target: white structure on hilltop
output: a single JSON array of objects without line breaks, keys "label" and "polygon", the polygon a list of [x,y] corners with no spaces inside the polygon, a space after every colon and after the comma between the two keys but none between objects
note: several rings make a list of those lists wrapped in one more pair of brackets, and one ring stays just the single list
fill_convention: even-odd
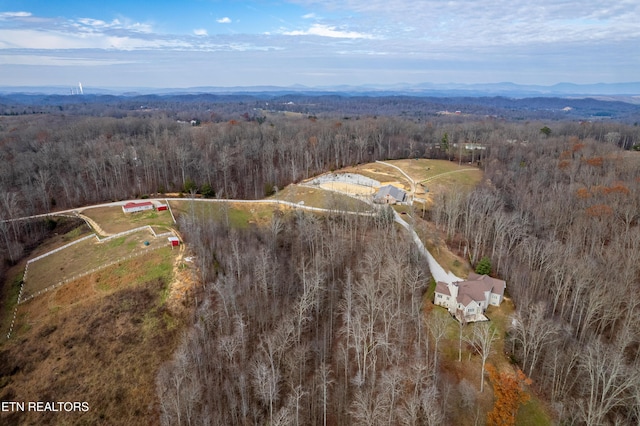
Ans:
[{"label": "white structure on hilltop", "polygon": [[153,210],[155,205],[151,202],[140,202],[138,203],[134,202],[130,202],[123,205],[122,204],[122,209],[124,213],[132,213],[149,210]]}]

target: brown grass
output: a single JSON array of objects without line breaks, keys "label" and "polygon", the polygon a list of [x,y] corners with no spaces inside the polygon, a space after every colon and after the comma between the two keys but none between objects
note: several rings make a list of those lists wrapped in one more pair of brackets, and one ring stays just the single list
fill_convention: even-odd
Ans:
[{"label": "brown grass", "polygon": [[[87,401],[90,407],[87,413],[0,413],[0,424],[106,424],[111,425],[156,424],[158,408],[155,393],[155,375],[160,365],[169,358],[177,345],[180,331],[186,322],[184,318],[175,316],[166,308],[165,297],[171,276],[172,252],[169,248],[157,250],[148,256],[129,261],[71,283],[24,304],[19,307],[19,324],[13,337],[0,348],[0,376],[4,377],[6,386],[0,388],[0,400],[27,401]],[[168,269],[159,269],[156,265],[168,265]]]},{"label": "brown grass", "polygon": [[81,213],[92,219],[108,234],[115,234],[146,225],[150,225],[165,229],[174,225],[169,211],[147,211],[125,214],[119,206],[111,207],[87,208]]},{"label": "brown grass", "polygon": [[378,163],[370,163],[361,165],[353,167],[348,167],[335,172],[338,173],[356,173],[379,181],[382,185],[391,184],[391,183],[408,190],[410,189],[410,185],[405,176],[396,169],[387,165]]},{"label": "brown grass", "polygon": [[257,203],[212,202],[185,200],[169,200],[175,216],[194,214],[197,217],[203,219],[212,219],[218,221],[225,221],[228,219],[231,226],[239,228],[245,228],[251,225],[263,225],[269,223],[273,215],[274,211],[279,210],[279,206],[269,204]]},{"label": "brown grass", "polygon": [[366,203],[350,196],[319,188],[312,188],[304,186],[294,185],[288,185],[273,198],[294,203],[300,203],[301,201],[307,206],[329,209],[334,209],[350,211],[371,211],[370,206]]},{"label": "brown grass", "polygon": [[[127,256],[150,250],[168,244],[165,237],[154,238],[150,232],[145,230],[99,243],[96,239],[90,239],[80,242],[60,251],[30,263],[23,291],[23,299],[41,290],[64,280],[86,272]],[[149,246],[144,245],[145,241],[149,242]]]},{"label": "brown grass", "polygon": [[361,185],[339,182],[329,182],[319,185],[323,189],[342,192],[351,194],[364,195],[370,195],[375,192],[374,188],[369,187]]},{"label": "brown grass", "polygon": [[447,246],[444,233],[438,230],[432,222],[424,220],[418,218],[415,223],[415,230],[418,235],[427,249],[441,266],[446,270],[453,272],[457,277],[466,278],[472,269],[467,259],[457,255]]},{"label": "brown grass", "polygon": [[[482,179],[482,173],[478,168],[464,164],[460,166],[458,163],[445,160],[419,159],[405,159],[401,160],[390,160],[386,162],[400,168],[417,183],[415,198],[427,200],[427,207],[431,205],[434,195],[443,192],[455,190],[460,191],[471,191]],[[410,185],[406,178],[397,170],[387,165],[376,163],[370,163],[352,167],[347,167],[338,172],[346,172],[357,173],[376,180],[380,181],[382,185],[391,184],[409,191]]]}]

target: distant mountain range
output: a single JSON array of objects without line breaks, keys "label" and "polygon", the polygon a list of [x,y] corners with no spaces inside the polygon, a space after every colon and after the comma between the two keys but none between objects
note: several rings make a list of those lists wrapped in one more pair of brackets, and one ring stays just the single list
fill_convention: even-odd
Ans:
[{"label": "distant mountain range", "polygon": [[[84,94],[132,96],[151,94],[165,95],[170,94],[199,94],[203,93],[220,94],[254,94],[267,93],[271,95],[286,94],[334,94],[363,96],[388,96],[399,95],[441,97],[473,97],[502,96],[514,98],[543,97],[575,97],[579,98],[590,97],[606,100],[610,98],[614,100],[640,104],[640,82],[583,84],[559,83],[551,86],[533,85],[525,85],[506,82],[502,83],[472,84],[452,83],[442,84],[426,83],[414,84],[402,83],[390,85],[363,85],[357,86],[349,85],[321,86],[313,87],[300,85],[286,86],[246,86],[224,87],[208,86],[184,88],[128,88],[109,87],[101,88],[88,86],[84,86]],[[76,86],[0,86],[0,94],[16,93],[68,95],[77,92]]]}]

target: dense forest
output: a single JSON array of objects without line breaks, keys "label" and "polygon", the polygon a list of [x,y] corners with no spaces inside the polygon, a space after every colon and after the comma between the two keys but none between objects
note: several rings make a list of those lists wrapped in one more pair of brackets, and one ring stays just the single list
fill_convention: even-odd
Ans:
[{"label": "dense forest", "polygon": [[484,117],[514,121],[539,120],[614,121],[637,125],[640,106],[635,102],[624,102],[625,98],[611,97],[601,99],[576,96],[572,97],[536,97],[526,96],[522,98],[499,96],[438,96],[410,95],[402,93],[381,93],[315,92],[278,91],[274,92],[202,93],[139,94],[117,95],[88,94],[75,96],[16,93],[0,94],[0,115],[60,114],[102,117],[106,115],[114,117],[136,116],[149,117],[153,112],[161,111],[187,119],[221,122],[240,116],[255,117],[262,111],[299,113],[309,116],[354,117],[363,116],[397,116],[419,120],[448,113],[458,113],[465,116]]},{"label": "dense forest", "polygon": [[[505,279],[517,310],[507,337],[511,359],[533,380],[533,388],[548,401],[558,421],[567,424],[637,424],[640,420],[640,303],[633,300],[640,290],[640,267],[635,256],[640,250],[640,160],[632,148],[640,146],[640,127],[617,122],[539,121],[512,122],[493,118],[455,116],[290,116],[253,110],[221,119],[163,110],[112,113],[106,108],[102,117],[76,114],[37,114],[0,116],[0,217],[7,219],[105,201],[167,193],[199,193],[206,197],[259,199],[286,185],[328,170],[381,159],[424,157],[476,163],[484,170],[484,182],[468,195],[453,193],[439,197],[425,217],[441,229],[451,246],[473,262],[489,256],[497,274]],[[183,216],[178,226],[198,258],[206,294],[196,310],[196,320],[173,360],[161,369],[157,382],[163,424],[451,424],[451,410],[474,407],[467,391],[439,369],[437,328],[422,321],[422,297],[431,279],[409,239],[385,216],[366,218],[301,214],[273,218],[270,227],[238,230],[195,214]],[[8,266],[23,257],[47,230],[46,222],[0,222],[0,253]],[[467,142],[486,146],[481,159],[461,148]]]},{"label": "dense forest", "polygon": [[321,219],[313,215],[301,213],[288,219],[275,217],[270,227],[249,232],[236,232],[201,218],[183,218],[181,228],[199,256],[205,256],[206,298],[197,311],[198,322],[188,334],[173,361],[164,367],[158,377],[158,388],[162,409],[162,424],[173,424],[415,424],[420,419],[428,419],[429,424],[441,424],[444,418],[433,368],[433,355],[421,316],[422,295],[428,282],[420,256],[410,240],[404,238],[390,220],[343,215]]}]

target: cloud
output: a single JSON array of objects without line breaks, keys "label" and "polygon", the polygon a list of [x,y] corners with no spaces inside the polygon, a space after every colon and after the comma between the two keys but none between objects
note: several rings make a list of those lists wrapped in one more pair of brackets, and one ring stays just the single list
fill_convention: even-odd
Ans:
[{"label": "cloud", "polygon": [[332,38],[361,39],[373,39],[373,35],[352,31],[347,31],[336,29],[336,27],[317,23],[312,25],[309,29],[305,30],[286,31],[282,33],[283,35],[294,36],[316,36]]},{"label": "cloud", "polygon": [[151,34],[153,30],[152,26],[148,24],[137,22],[122,21],[118,19],[113,19],[110,23],[99,19],[87,18],[80,18],[75,21],[69,21],[66,23],[58,23],[58,26],[63,27],[67,25],[71,26],[83,32],[99,32],[106,31],[126,31],[136,33],[142,33]]},{"label": "cloud", "polygon": [[22,11],[19,11],[15,12],[4,12],[0,13],[0,20],[15,18],[19,18],[30,17],[33,15],[29,12]]},{"label": "cloud", "polygon": [[98,66],[119,65],[135,63],[133,60],[124,60],[108,58],[93,58],[85,57],[63,56],[41,55],[28,55],[24,54],[18,55],[14,54],[10,55],[4,55],[0,54],[0,61],[6,65],[50,66]]},{"label": "cloud", "polygon": [[402,40],[417,39],[427,43],[445,43],[450,46],[457,47],[512,45],[526,45],[532,43],[584,42],[640,39],[640,28],[637,24],[637,18],[640,14],[640,1],[606,2],[599,0],[538,0],[534,2],[527,0],[499,0],[479,4],[474,0],[425,0],[418,2],[414,0],[290,0],[304,7],[328,11],[338,11],[352,15],[350,22],[355,22],[362,28],[375,28],[378,35]]},{"label": "cloud", "polygon": [[[637,55],[631,55],[640,43],[640,27],[636,24],[640,11],[640,2],[631,1],[606,4],[599,0],[537,0],[498,0],[478,6],[473,0],[327,0],[286,0],[302,6],[302,11],[288,22],[275,18],[261,26],[245,27],[250,33],[223,33],[218,26],[201,23],[185,26],[181,33],[161,33],[154,25],[129,19],[125,16],[89,15],[81,18],[45,17],[21,11],[0,12],[0,63],[7,63],[9,51],[23,56],[13,58],[11,63],[34,70],[40,62],[57,67],[100,65],[100,58],[135,60],[142,74],[150,64],[166,64],[168,55],[188,73],[195,73],[198,67],[184,65],[183,58],[191,58],[191,65],[205,61],[228,64],[234,78],[263,79],[263,74],[241,74],[238,60],[248,65],[263,61],[266,68],[279,70],[272,75],[282,79],[281,70],[292,64],[297,66],[288,79],[295,79],[312,69],[333,74],[345,82],[362,72],[384,81],[419,80],[463,80],[469,76],[474,80],[511,79],[517,78],[535,81],[544,78],[549,82],[586,78],[587,72],[594,80],[621,81],[636,78],[640,60]],[[244,16],[221,17],[213,22],[237,25]],[[15,81],[23,75],[12,68],[14,76],[0,67],[0,74]],[[221,61],[209,61],[214,56]],[[216,52],[203,56],[202,52]],[[160,22],[157,27],[168,27]]]}]

